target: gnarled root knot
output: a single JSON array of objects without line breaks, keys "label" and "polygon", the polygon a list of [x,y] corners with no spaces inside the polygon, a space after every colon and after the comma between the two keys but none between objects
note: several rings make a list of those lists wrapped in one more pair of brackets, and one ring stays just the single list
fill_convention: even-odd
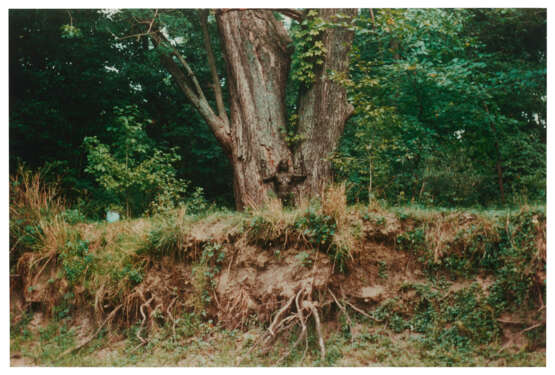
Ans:
[{"label": "gnarled root knot", "polygon": [[[320,349],[321,361],[325,359],[326,353],[321,324],[321,320],[318,310],[320,306],[318,303],[312,300],[312,287],[303,287],[282,306],[277,312],[265,333],[259,337],[259,338],[249,350],[246,355],[249,355],[256,347],[260,346],[263,352],[268,352],[279,335],[297,325],[301,327],[301,332],[290,350],[286,353],[277,361],[276,365],[278,365],[284,360],[289,357],[292,352],[300,343],[304,338],[305,344],[305,349],[301,361],[303,361],[308,348],[307,330],[307,321],[311,316],[314,320]],[[238,360],[237,365],[241,363],[243,357]]]}]

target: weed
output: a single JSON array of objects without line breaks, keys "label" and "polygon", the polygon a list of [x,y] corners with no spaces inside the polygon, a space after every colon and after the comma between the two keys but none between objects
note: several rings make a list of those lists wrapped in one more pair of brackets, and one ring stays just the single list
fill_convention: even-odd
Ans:
[{"label": "weed", "polygon": [[213,297],[212,297],[216,284],[216,276],[221,271],[221,267],[225,258],[225,253],[221,244],[215,243],[207,243],[204,247],[200,261],[192,268],[192,284],[196,294],[193,297],[193,304],[196,313],[201,315],[203,318],[207,317],[206,309],[212,302]]},{"label": "weed", "polygon": [[385,226],[386,222],[386,218],[384,216],[370,212],[366,212],[362,214],[361,218],[366,221],[370,222],[376,225],[377,226],[381,227]]},{"label": "weed", "polygon": [[64,210],[65,202],[60,196],[57,184],[48,185],[44,183],[41,172],[33,172],[20,165],[15,174],[10,176],[9,202],[10,230],[10,266],[14,266],[24,251],[32,251],[41,248],[41,240],[44,235],[44,224]]},{"label": "weed", "polygon": [[33,317],[33,313],[29,311],[24,311],[18,321],[14,324],[11,324],[10,335],[10,339],[14,339],[21,333],[24,340],[30,337],[30,332],[27,327]]},{"label": "weed", "polygon": [[80,280],[93,272],[94,262],[94,255],[89,252],[89,242],[81,239],[78,233],[74,241],[68,241],[60,254],[65,277],[72,285],[77,283]]},{"label": "weed", "polygon": [[137,250],[137,254],[142,255],[150,255],[157,259],[159,259],[164,256],[175,254],[180,247],[180,239],[179,232],[174,226],[161,226],[161,225],[152,229],[148,234],[143,246]]},{"label": "weed", "polygon": [[309,253],[305,251],[301,251],[303,252],[298,253],[295,258],[305,267],[309,267],[311,266],[313,262]]},{"label": "weed", "polygon": [[387,274],[387,262],[383,261],[378,261],[378,277],[382,279],[387,279],[388,275]]},{"label": "weed", "polygon": [[314,246],[324,250],[328,250],[332,243],[333,237],[337,229],[337,225],[333,217],[325,215],[320,215],[310,209],[305,215],[298,218],[295,222],[295,227],[302,231],[303,236]]},{"label": "weed", "polygon": [[425,231],[423,227],[418,227],[413,230],[401,233],[397,236],[396,241],[398,249],[408,251],[418,256],[420,262],[426,263],[428,259],[429,255],[426,251]]},{"label": "weed", "polygon": [[86,221],[86,218],[84,214],[78,209],[67,209],[60,213],[61,218],[67,223],[71,225],[77,224],[77,223]]},{"label": "weed", "polygon": [[143,278],[144,278],[142,270],[134,267],[134,266],[127,262],[124,265],[122,269],[113,269],[111,275],[112,273],[112,279],[115,281],[125,280],[129,281],[130,285],[133,286],[138,284],[142,282]]},{"label": "weed", "polygon": [[73,304],[75,296],[73,292],[66,292],[62,298],[62,302],[58,305],[54,306],[53,312],[55,321],[61,321],[66,318],[70,317],[70,313],[74,306]]},{"label": "weed", "polygon": [[193,192],[190,197],[187,201],[187,213],[193,215],[198,215],[204,213],[208,210],[210,206],[208,202],[204,196],[204,192],[202,187],[197,187]]},{"label": "weed", "polygon": [[270,245],[275,238],[274,233],[274,225],[269,221],[262,216],[257,215],[252,218],[246,225],[247,231],[247,237],[250,243],[256,243],[266,248]]}]

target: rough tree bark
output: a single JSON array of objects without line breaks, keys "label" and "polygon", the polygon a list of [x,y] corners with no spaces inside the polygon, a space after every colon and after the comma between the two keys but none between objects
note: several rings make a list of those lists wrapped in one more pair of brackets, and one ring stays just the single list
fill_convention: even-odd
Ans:
[{"label": "rough tree bark", "polygon": [[[332,181],[332,169],[328,158],[335,148],[344,128],[345,122],[352,113],[353,108],[347,101],[345,87],[331,79],[330,72],[340,75],[347,73],[349,65],[349,53],[354,33],[345,28],[328,28],[323,32],[322,41],[327,51],[322,68],[316,74],[316,79],[312,86],[300,94],[298,111],[300,132],[305,140],[292,152],[279,131],[287,124],[285,100],[286,85],[291,61],[292,41],[282,23],[276,20],[271,10],[248,10],[230,9],[216,11],[216,19],[227,70],[227,76],[230,98],[228,119],[223,103],[220,84],[207,29],[207,11],[201,12],[201,24],[212,78],[217,111],[211,108],[186,60],[176,50],[171,54],[162,57],[161,61],[187,97],[205,119],[231,162],[234,179],[233,183],[235,200],[237,209],[262,206],[274,185],[265,182],[270,174],[274,173],[281,160],[286,160],[291,169],[302,169],[307,176],[296,193],[311,196],[319,194],[324,186]],[[356,13],[356,9],[321,9],[319,16],[326,20],[332,20],[339,13],[352,18]],[[156,44],[170,45],[160,31],[149,34]],[[298,20],[303,20],[304,12],[280,10],[285,14]]]},{"label": "rough tree bark", "polygon": [[[329,28],[323,32],[322,42],[327,51],[322,69],[317,72],[314,84],[305,92],[301,94],[299,104],[299,131],[305,138],[295,155],[295,159],[303,162],[307,169],[307,179],[301,187],[301,192],[310,196],[321,193],[326,184],[332,182],[332,170],[329,156],[335,149],[344,129],[345,122],[353,114],[353,107],[347,100],[346,88],[332,79],[330,73],[341,76],[349,72],[349,55],[353,38],[353,32],[343,28]],[[334,21],[334,17],[339,13],[352,19],[356,14],[356,9],[322,9],[318,11],[320,17],[327,21]]]},{"label": "rough tree bark", "polygon": [[230,94],[231,136],[231,159],[234,175],[234,194],[237,208],[257,206],[264,202],[272,185],[263,183],[264,177],[275,170],[281,159],[291,160],[291,153],[280,134],[280,128],[286,126],[285,92],[290,63],[291,50],[289,46],[292,42],[282,24],[278,22],[270,11],[258,10],[230,10],[217,12],[217,21],[227,68]]}]

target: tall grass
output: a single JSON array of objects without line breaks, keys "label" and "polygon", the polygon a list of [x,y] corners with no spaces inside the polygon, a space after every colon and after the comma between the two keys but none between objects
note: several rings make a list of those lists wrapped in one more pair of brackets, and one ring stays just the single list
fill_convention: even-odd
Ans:
[{"label": "tall grass", "polygon": [[[32,171],[20,166],[14,174],[10,176],[10,189],[9,193],[10,201],[10,264],[14,264],[23,251],[38,249],[43,240],[54,233],[47,233],[49,228],[59,233],[61,222],[55,222],[55,218],[65,210],[65,202],[56,184],[48,185],[44,183],[40,171]],[[55,228],[50,228],[53,224]]]},{"label": "tall grass", "polygon": [[64,200],[61,196],[57,184],[46,185],[43,181],[40,171],[32,171],[20,166],[14,174],[10,176],[10,221],[23,219],[29,222],[38,222],[43,216],[52,216],[61,213],[65,208],[65,204]]}]

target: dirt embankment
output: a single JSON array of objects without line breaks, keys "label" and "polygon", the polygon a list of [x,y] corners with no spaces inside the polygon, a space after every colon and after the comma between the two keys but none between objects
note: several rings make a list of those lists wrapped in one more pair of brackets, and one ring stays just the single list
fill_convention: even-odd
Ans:
[{"label": "dirt embankment", "polygon": [[[141,344],[147,343],[149,331],[166,322],[173,322],[184,311],[193,311],[215,320],[229,328],[243,328],[253,319],[267,326],[267,333],[257,341],[259,345],[269,345],[282,333],[296,327],[302,329],[295,346],[306,336],[309,329],[315,329],[322,357],[326,356],[323,323],[350,311],[376,321],[388,321],[376,311],[402,317],[407,321],[416,313],[439,301],[454,301],[477,281],[481,301],[485,301],[491,293],[498,293],[500,298],[514,298],[495,289],[526,286],[521,312],[502,301],[493,307],[483,302],[476,306],[490,312],[502,333],[498,335],[509,344],[519,343],[526,332],[539,327],[545,331],[545,217],[533,213],[506,225],[469,214],[439,213],[423,218],[416,215],[401,215],[376,209],[340,216],[299,214],[294,217],[253,216],[239,221],[219,218],[186,224],[148,225],[143,221],[101,232],[91,224],[73,227],[87,251],[54,249],[44,253],[24,252],[17,262],[17,273],[11,277],[11,306],[13,321],[25,310],[41,311],[44,317],[68,314],[74,324],[82,327],[82,346],[103,326],[140,325],[136,334]],[[508,256],[517,256],[526,280],[517,285],[511,284]],[[448,280],[448,286],[440,297],[421,290],[418,286],[442,279]],[[473,340],[479,339],[462,317],[452,323],[445,323],[446,330],[454,326]],[[537,311],[529,320],[522,318],[522,311]],[[518,231],[527,230],[531,237],[522,237]],[[121,237],[125,237],[135,246],[128,251],[129,243]]]}]

